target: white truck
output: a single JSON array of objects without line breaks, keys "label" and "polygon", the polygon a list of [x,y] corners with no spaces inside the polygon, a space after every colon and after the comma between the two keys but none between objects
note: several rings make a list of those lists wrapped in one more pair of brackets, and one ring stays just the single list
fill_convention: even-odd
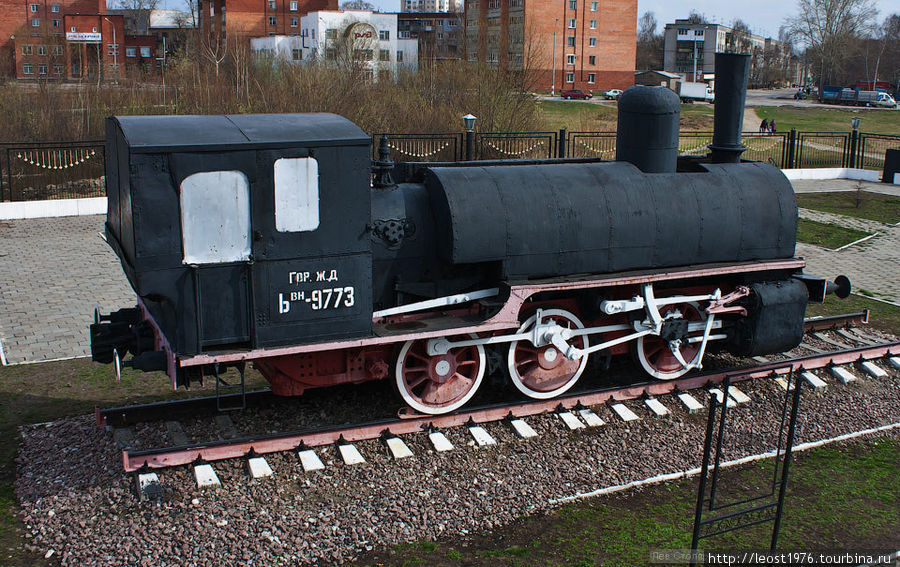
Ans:
[{"label": "white truck", "polygon": [[675,91],[684,103],[691,103],[695,101],[702,101],[714,103],[714,92],[706,83],[698,82],[690,82],[678,81],[676,85]]}]

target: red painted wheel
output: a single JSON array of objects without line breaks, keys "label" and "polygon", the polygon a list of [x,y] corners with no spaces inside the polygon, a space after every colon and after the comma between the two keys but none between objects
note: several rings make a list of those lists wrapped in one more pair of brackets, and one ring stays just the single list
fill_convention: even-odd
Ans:
[{"label": "red painted wheel", "polygon": [[[667,341],[658,336],[646,335],[637,339],[637,357],[645,371],[653,377],[664,380],[669,380],[677,378],[688,372],[688,368],[682,365],[673,353]],[[660,314],[665,318],[677,312],[676,319],[686,319],[689,323],[704,322],[706,318],[695,303],[683,303],[666,306],[660,309]],[[701,344],[697,342],[690,343],[684,342],[679,346],[679,353],[685,362],[692,363],[700,353]],[[688,332],[689,337],[703,336],[703,330]]]},{"label": "red painted wheel", "polygon": [[[482,345],[453,348],[445,355],[430,356],[427,351],[427,340],[421,339],[406,342],[401,349],[395,368],[395,380],[400,395],[409,406],[422,413],[431,414],[440,414],[454,411],[469,401],[477,390],[483,378],[485,367],[485,351]],[[474,334],[470,338],[477,338]]]},{"label": "red painted wheel", "polygon": [[[516,388],[527,396],[537,399],[548,399],[560,395],[573,386],[582,373],[587,363],[587,356],[571,361],[553,345],[536,347],[527,339],[512,343],[508,349],[507,368],[511,379]],[[563,327],[571,329],[584,327],[582,323],[573,313],[560,309],[543,310],[542,321],[551,320]],[[581,336],[568,340],[569,344],[578,348],[587,348],[588,340],[586,336]],[[518,333],[523,333],[533,328],[537,316],[532,316],[519,328]]]}]

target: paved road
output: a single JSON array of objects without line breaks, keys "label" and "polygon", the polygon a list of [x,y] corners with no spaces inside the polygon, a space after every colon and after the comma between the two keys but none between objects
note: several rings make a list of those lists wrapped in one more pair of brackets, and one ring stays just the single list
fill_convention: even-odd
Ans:
[{"label": "paved road", "polygon": [[[0,335],[9,363],[30,362],[89,355],[88,329],[95,305],[99,303],[103,312],[134,305],[133,296],[116,257],[98,234],[103,228],[103,216],[90,216],[0,222]],[[895,227],[811,211],[801,211],[802,216],[879,232],[879,236],[861,245],[839,252],[833,252],[807,245],[798,244],[797,255],[806,257],[809,263],[808,272],[830,278],[840,274],[848,274],[857,289],[865,289],[881,298],[900,303],[900,226]],[[856,182],[844,180],[795,182],[798,191],[835,190],[854,190]],[[898,188],[876,184],[862,184],[869,188],[900,195]]]}]

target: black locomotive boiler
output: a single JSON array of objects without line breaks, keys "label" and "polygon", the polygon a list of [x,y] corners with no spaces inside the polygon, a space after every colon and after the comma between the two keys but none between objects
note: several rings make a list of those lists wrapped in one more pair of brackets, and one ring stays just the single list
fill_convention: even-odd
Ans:
[{"label": "black locomotive boiler", "polygon": [[831,284],[802,274],[805,261],[794,257],[797,207],[790,181],[773,165],[740,160],[740,136],[747,71],[746,56],[717,56],[716,128],[710,158],[678,158],[679,97],[662,87],[632,87],[620,99],[616,161],[560,160],[391,165],[384,159],[377,162],[372,183],[368,136],[348,120],[331,114],[114,117],[107,121],[108,239],[138,297],[138,306],[100,317],[91,328],[93,359],[107,363],[132,354],[126,363],[143,370],[165,370],[176,386],[252,362],[279,395],[300,395],[308,388],[379,379],[392,379],[406,403],[417,411],[435,414],[456,410],[470,399],[481,384],[492,351],[518,390],[535,399],[553,398],[573,387],[592,356],[631,353],[655,379],[672,379],[700,367],[705,353],[715,348],[750,356],[783,351],[801,342],[806,302],[822,299]]}]

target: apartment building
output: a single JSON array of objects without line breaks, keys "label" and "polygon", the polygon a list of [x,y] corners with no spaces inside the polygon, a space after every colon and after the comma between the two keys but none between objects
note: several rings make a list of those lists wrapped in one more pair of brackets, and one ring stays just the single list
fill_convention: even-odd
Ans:
[{"label": "apartment building", "polygon": [[589,90],[623,89],[633,85],[636,48],[637,0],[469,0],[465,6],[465,37],[468,60],[485,62],[509,70],[526,72],[529,84],[535,90],[558,90],[575,88]]}]

